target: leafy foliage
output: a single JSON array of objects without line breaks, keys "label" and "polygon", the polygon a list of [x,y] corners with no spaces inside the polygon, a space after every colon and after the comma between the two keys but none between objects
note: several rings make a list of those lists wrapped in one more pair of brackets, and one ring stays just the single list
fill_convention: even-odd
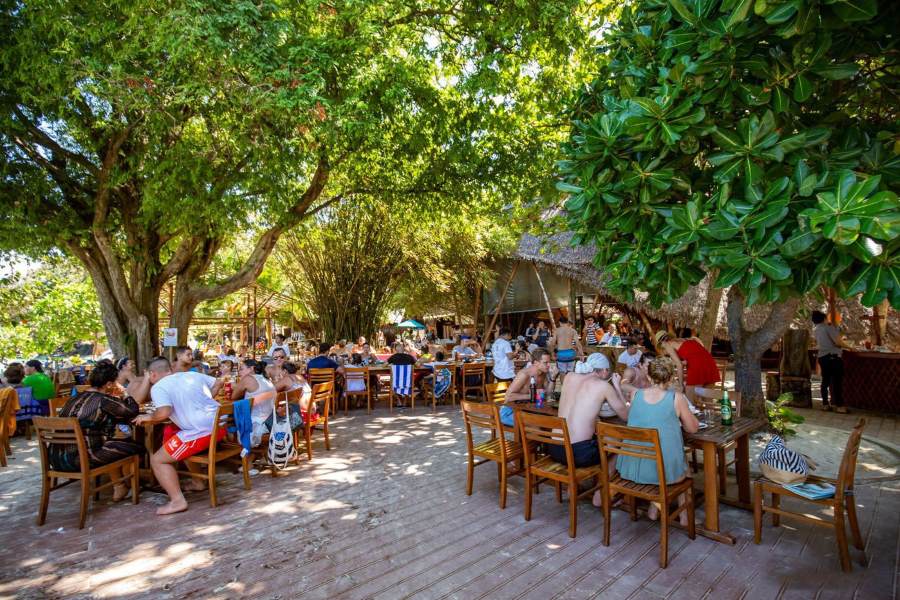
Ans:
[{"label": "leafy foliage", "polygon": [[805,418],[791,410],[788,405],[793,399],[792,394],[788,393],[783,393],[774,402],[766,400],[765,404],[766,414],[770,427],[778,433],[781,437],[786,438],[797,433],[791,426],[803,423]]},{"label": "leafy foliage", "polygon": [[99,318],[99,305],[91,282],[85,278],[77,265],[65,260],[51,260],[44,263],[33,265],[30,269],[6,274],[0,281],[0,357],[5,358],[19,355],[28,358],[35,354],[50,354],[58,350],[67,351],[77,342],[102,338],[103,325]]},{"label": "leafy foliage", "polygon": [[654,303],[673,301],[710,271],[717,272],[716,287],[736,286],[749,303],[781,301],[793,294],[815,292],[824,283],[846,296],[862,293],[863,304],[873,305],[887,298],[900,309],[900,202],[900,118],[897,35],[898,4],[889,0],[845,0],[638,0],[625,6],[621,20],[603,38],[601,49],[610,60],[572,108],[573,130],[559,168],[563,177],[557,188],[570,195],[564,205],[577,242],[597,244],[597,263],[610,273],[612,290],[627,299],[638,289],[649,291]]}]

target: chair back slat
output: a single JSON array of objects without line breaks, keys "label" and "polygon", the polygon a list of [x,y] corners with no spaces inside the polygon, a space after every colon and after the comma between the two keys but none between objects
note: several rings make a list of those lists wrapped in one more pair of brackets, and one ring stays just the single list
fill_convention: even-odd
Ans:
[{"label": "chair back slat", "polygon": [[[368,384],[368,367],[345,367],[344,376],[345,382],[349,383],[351,381],[362,381],[366,387]],[[365,389],[355,392],[357,393],[365,392]],[[348,393],[355,393],[353,392],[348,390]]]},{"label": "chair back slat", "polygon": [[50,470],[48,450],[51,445],[76,445],[78,449],[81,472],[86,474],[90,467],[90,461],[87,451],[87,446],[78,419],[74,417],[42,417],[36,416],[31,419],[37,434],[38,443],[41,455],[42,466],[45,472]]},{"label": "chair back slat", "polygon": [[534,413],[526,411],[516,411],[519,418],[521,438],[523,442],[530,445],[541,443],[563,446],[569,446],[569,437],[567,424],[564,418]]},{"label": "chair back slat", "polygon": [[[724,396],[725,390],[718,388],[695,388],[694,392],[701,409],[708,409],[717,413],[721,413],[721,400]],[[740,391],[728,391],[729,399],[732,405],[735,416],[741,416],[741,396]]]},{"label": "chair back slat", "polygon": [[333,395],[334,385],[333,381],[326,381],[328,382],[318,383],[313,386],[310,403],[315,403],[322,402],[324,408],[319,414],[327,419],[331,407],[331,403]]},{"label": "chair back slat", "polygon": [[471,363],[462,362],[462,372],[463,376],[479,376],[483,377],[485,374],[485,363]]},{"label": "chair back slat", "polygon": [[309,379],[311,384],[333,382],[335,378],[335,370],[331,368],[309,368]]},{"label": "chair back slat", "polygon": [[70,398],[69,396],[59,395],[57,397],[49,399],[48,406],[49,404],[49,416],[58,416],[60,412]]},{"label": "chair back slat", "polygon": [[509,385],[509,382],[497,382],[485,385],[486,395],[486,400],[494,402],[504,402]]},{"label": "chair back slat", "polygon": [[603,471],[607,473],[608,457],[611,454],[630,456],[637,458],[654,461],[656,465],[658,479],[664,498],[665,478],[664,461],[660,445],[658,429],[652,428],[640,428],[616,425],[598,422],[597,427],[597,437]]},{"label": "chair back slat", "polygon": [[496,430],[496,424],[494,414],[494,407],[490,404],[471,401],[463,401],[461,404],[464,418],[467,428],[473,426],[494,431]]},{"label": "chair back slat", "polygon": [[844,490],[852,490],[854,485],[857,460],[862,434],[866,424],[866,418],[860,418],[851,433],[844,451],[840,465],[838,475],[838,480],[837,493],[843,496]]}]

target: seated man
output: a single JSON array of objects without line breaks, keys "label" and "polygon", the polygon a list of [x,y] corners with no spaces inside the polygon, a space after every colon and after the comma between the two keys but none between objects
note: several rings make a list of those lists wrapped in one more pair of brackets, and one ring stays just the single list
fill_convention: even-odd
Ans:
[{"label": "seated man", "polygon": [[[563,384],[558,415],[566,420],[573,452],[576,468],[599,465],[600,461],[599,449],[595,432],[597,419],[604,403],[608,403],[620,418],[627,421],[628,411],[619,384],[619,375],[613,374],[610,385],[610,367],[608,359],[601,353],[596,353],[589,356],[587,360],[581,363],[575,373],[569,373]],[[567,460],[564,446],[548,445],[549,455],[556,461],[565,465]],[[593,499],[596,506],[600,506],[601,495],[598,490]]]},{"label": "seated man", "polygon": [[478,352],[472,347],[472,339],[461,339],[457,345],[452,350],[452,355],[456,360],[464,356],[473,358],[478,356]]},{"label": "seated man", "polygon": [[543,389],[547,398],[553,392],[558,372],[552,364],[550,353],[546,349],[538,348],[532,354],[532,362],[527,366],[519,371],[508,388],[505,397],[505,404],[500,411],[501,422],[509,427],[514,426],[514,411],[509,403],[517,401],[530,401],[530,382],[533,377],[538,391]]},{"label": "seated man", "polygon": [[617,363],[623,364],[627,367],[632,368],[636,367],[640,363],[641,355],[642,354],[640,348],[634,340],[629,339],[625,341],[626,349],[618,355]]},{"label": "seated man", "polygon": [[[170,502],[156,510],[159,516],[187,510],[188,504],[181,490],[175,463],[208,449],[215,429],[214,419],[219,405],[214,398],[223,384],[212,377],[197,372],[182,372],[174,373],[168,360],[161,356],[151,360],[147,368],[147,378],[151,387],[150,396],[156,409],[151,415],[138,415],[133,422],[137,425],[150,422],[161,422],[170,418],[174,425],[167,425],[163,433],[164,445],[152,455],[150,462],[155,476],[170,498]],[[194,480],[188,490],[203,490],[206,484]],[[216,432],[216,442],[224,436],[225,430],[221,428]]]},{"label": "seated man", "polygon": [[270,347],[267,354],[274,357],[276,351],[281,350],[286,357],[290,356],[290,347],[288,343],[286,343],[284,336],[280,334],[276,334],[274,343]]}]

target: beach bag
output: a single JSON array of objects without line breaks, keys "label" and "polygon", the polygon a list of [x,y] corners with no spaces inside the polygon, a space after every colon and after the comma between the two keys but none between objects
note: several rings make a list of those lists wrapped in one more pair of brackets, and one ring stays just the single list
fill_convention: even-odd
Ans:
[{"label": "beach bag", "polygon": [[286,415],[284,419],[280,419],[273,413],[273,420],[272,429],[269,435],[269,442],[267,456],[269,463],[279,470],[286,468],[288,464],[296,455],[296,450],[294,444],[289,414]]},{"label": "beach bag", "polygon": [[435,378],[434,391],[435,397],[440,398],[449,390],[451,384],[452,378],[450,371],[446,368],[435,368]]},{"label": "beach bag", "polygon": [[759,456],[758,463],[763,476],[776,483],[783,484],[797,484],[805,482],[810,470],[814,470],[816,466],[812,459],[787,447],[783,438],[774,434]]}]

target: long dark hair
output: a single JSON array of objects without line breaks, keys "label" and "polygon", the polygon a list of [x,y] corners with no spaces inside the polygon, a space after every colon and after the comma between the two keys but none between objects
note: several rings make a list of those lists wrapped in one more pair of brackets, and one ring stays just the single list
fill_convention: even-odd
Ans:
[{"label": "long dark hair", "polygon": [[255,374],[260,375],[264,375],[266,366],[265,362],[252,359],[246,359],[241,362],[246,366],[254,369]]}]

